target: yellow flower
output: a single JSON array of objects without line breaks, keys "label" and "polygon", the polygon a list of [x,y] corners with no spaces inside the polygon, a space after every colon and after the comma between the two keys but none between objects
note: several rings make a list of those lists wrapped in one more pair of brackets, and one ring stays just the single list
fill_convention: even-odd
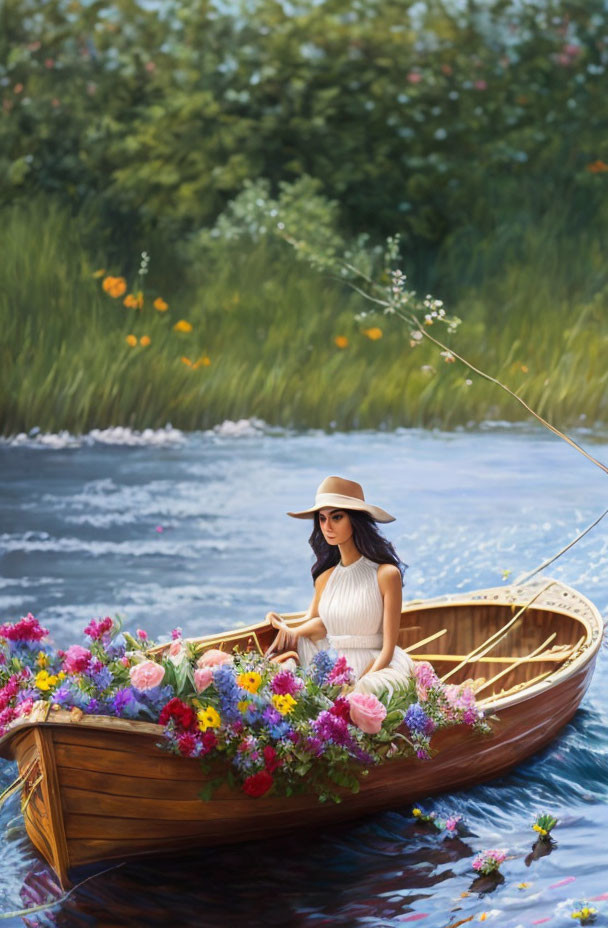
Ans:
[{"label": "yellow flower", "polygon": [[180,360],[184,364],[189,367],[193,367],[193,363],[188,357],[184,356],[182,356]]},{"label": "yellow flower", "polygon": [[297,703],[290,694],[276,694],[272,696],[272,701],[278,712],[282,715],[290,714],[293,710]]},{"label": "yellow flower", "polygon": [[102,284],[104,291],[114,298],[118,298],[124,294],[127,288],[125,278],[109,276],[104,279]]},{"label": "yellow flower", "polygon": [[423,814],[422,813],[421,809],[416,807],[412,811],[413,816],[415,817],[419,817]]},{"label": "yellow flower", "polygon": [[169,306],[167,302],[159,297],[155,299],[153,304],[154,308],[160,312],[164,312],[168,310]]},{"label": "yellow flower", "polygon": [[61,681],[65,679],[66,677],[66,673],[62,671],[60,671],[57,676],[59,681]]},{"label": "yellow flower", "polygon": [[204,709],[202,709],[197,712],[198,723],[198,727],[201,731],[205,731],[209,728],[218,728],[221,722],[219,713],[211,706],[208,706]]},{"label": "yellow flower", "polygon": [[134,347],[137,345],[137,338],[134,334],[130,334],[125,338],[126,342],[129,346]]},{"label": "yellow flower", "polygon": [[123,301],[123,304],[128,308],[137,308],[139,304],[136,296],[132,294],[128,294]]},{"label": "yellow flower", "polygon": [[196,369],[202,366],[210,366],[211,362],[210,358],[206,356],[202,356],[197,362],[192,365],[194,369]]},{"label": "yellow flower", "polygon": [[175,331],[186,333],[192,332],[193,326],[187,321],[182,319],[177,322],[173,327]]},{"label": "yellow flower", "polygon": [[517,885],[517,889],[523,890],[528,888],[532,885],[528,882],[522,882]]},{"label": "yellow flower", "polygon": [[92,276],[95,278],[99,278],[103,276],[106,272],[106,270],[104,269],[99,269],[94,272]]},{"label": "yellow flower", "polygon": [[236,681],[239,686],[240,687],[251,693],[256,693],[262,682],[262,678],[260,674],[254,671],[242,673],[237,676]]},{"label": "yellow flower", "polygon": [[41,668],[46,668],[49,664],[49,659],[48,655],[44,652],[40,650],[36,661],[37,665]]},{"label": "yellow flower", "polygon": [[146,347],[150,345],[151,341],[150,337],[147,335],[145,335],[140,338],[140,345]]},{"label": "yellow flower", "polygon": [[547,834],[547,830],[543,828],[537,824],[532,825],[533,829],[534,830],[543,836]]},{"label": "yellow flower", "polygon": [[383,335],[382,330],[378,327],[374,327],[367,329],[363,330],[363,334],[367,336],[371,340],[376,340],[380,339]]},{"label": "yellow flower", "polygon": [[36,687],[42,691],[48,691],[58,683],[58,677],[54,675],[49,675],[48,670],[40,670],[36,676],[35,681]]},{"label": "yellow flower", "polygon": [[342,349],[347,347],[349,343],[348,337],[341,335],[334,337],[334,341],[337,346]]},{"label": "yellow flower", "polygon": [[247,700],[243,700],[239,702],[238,702],[237,706],[240,712],[245,713],[248,707],[251,703]]}]

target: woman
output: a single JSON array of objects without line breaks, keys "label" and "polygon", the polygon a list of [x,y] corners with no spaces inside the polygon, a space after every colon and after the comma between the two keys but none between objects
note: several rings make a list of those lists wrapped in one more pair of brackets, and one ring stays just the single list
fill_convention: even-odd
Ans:
[{"label": "woman", "polygon": [[355,691],[378,694],[405,686],[412,672],[413,661],[397,644],[401,615],[403,575],[406,566],[399,559],[391,543],[379,533],[375,523],[394,521],[394,517],[379,507],[367,503],[359,483],[330,475],[318,487],[314,506],[299,512],[288,512],[293,518],[314,518],[314,528],[309,542],[316,557],[312,570],[315,592],[304,623],[297,628],[289,628],[277,613],[268,613],[267,619],[279,631],[268,652],[296,648],[303,666],[307,666],[318,650],[332,647],[345,656],[356,675]]}]

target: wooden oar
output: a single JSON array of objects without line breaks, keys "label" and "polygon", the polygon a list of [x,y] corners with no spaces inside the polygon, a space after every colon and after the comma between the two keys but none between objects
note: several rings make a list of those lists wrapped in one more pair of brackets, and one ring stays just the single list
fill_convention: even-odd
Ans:
[{"label": "wooden oar", "polygon": [[[544,654],[540,654],[535,657],[502,656],[498,657],[492,656],[488,656],[476,658],[476,662],[488,664],[513,664],[520,661],[533,663],[541,661],[552,661],[556,663],[562,662],[569,657],[571,653],[570,646],[559,646],[565,648],[560,651],[552,650]],[[456,662],[464,660],[467,655],[459,654],[445,654],[437,652],[438,653],[415,654],[415,660],[424,660],[431,663],[438,662]]]},{"label": "wooden oar", "polygon": [[476,695],[494,683],[531,658],[535,657],[538,654],[555,638],[557,633],[555,632],[547,638],[543,644],[539,646],[526,656],[521,658],[513,664],[500,671],[488,680],[476,690]]},{"label": "wooden oar", "polygon": [[[500,693],[495,693],[488,697],[479,701],[478,705],[483,706],[499,698],[501,699],[519,690],[529,688],[533,685],[550,676],[556,672],[555,667],[538,675],[527,681],[523,681],[514,685],[507,690]],[[571,657],[578,651],[585,640],[586,636],[584,634],[566,657]]]},{"label": "wooden oar", "polygon": [[512,618],[508,623],[494,633],[481,644],[475,647],[458,665],[441,677],[442,682],[445,682],[447,679],[472,660],[484,656],[491,650],[506,636],[513,625],[517,620],[529,607],[534,601],[552,585],[557,581],[550,581],[547,585],[536,593]]},{"label": "wooden oar", "polygon": [[411,645],[404,649],[407,654],[414,650],[428,643],[441,637],[447,633],[447,629],[445,628]]}]

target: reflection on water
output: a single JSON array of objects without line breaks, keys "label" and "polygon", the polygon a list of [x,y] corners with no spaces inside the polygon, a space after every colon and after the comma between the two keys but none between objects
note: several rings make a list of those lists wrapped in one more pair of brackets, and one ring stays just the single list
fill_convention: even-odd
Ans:
[{"label": "reflection on water", "polygon": [[[320,479],[332,472],[361,481],[368,498],[398,515],[384,530],[407,564],[406,599],[501,584],[504,570],[514,578],[555,553],[605,508],[604,475],[550,435],[519,428],[454,433],[408,430],[343,434],[268,434],[259,422],[188,436],[171,429],[138,437],[125,430],[78,439],[68,436],[0,443],[0,618],[14,619],[31,610],[49,627],[60,646],[79,639],[80,629],[92,616],[122,614],[129,629],[141,626],[158,635],[179,624],[191,636],[257,620],[269,609],[288,611],[307,607],[311,593],[308,523],[284,517],[287,510],[309,506]],[[244,921],[256,925],[400,925],[414,920],[433,927],[492,920],[501,926],[574,924],[562,903],[592,897],[600,910],[608,904],[608,855],[604,836],[608,823],[606,655],[601,651],[593,684],[574,720],[549,748],[498,781],[424,803],[441,815],[459,811],[467,821],[468,835],[454,839],[414,823],[408,807],[312,835],[298,832],[286,838],[127,864],[85,882],[51,912],[27,917],[26,925],[189,925],[220,926]],[[59,891],[26,839],[16,796],[0,811],[0,913],[43,903]],[[551,573],[588,595],[605,615],[608,609],[608,545],[603,523],[552,567]],[[472,855],[489,846],[508,848],[504,883],[473,892]],[[533,860],[531,818],[545,808],[559,816],[554,852]],[[12,780],[15,767],[0,761],[0,790]],[[13,917],[2,924],[23,925],[25,920]],[[605,443],[593,452],[607,458]]]}]

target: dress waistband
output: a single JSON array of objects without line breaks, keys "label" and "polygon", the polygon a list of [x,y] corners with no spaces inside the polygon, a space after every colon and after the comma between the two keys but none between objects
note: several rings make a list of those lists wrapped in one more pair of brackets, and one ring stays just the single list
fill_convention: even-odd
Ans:
[{"label": "dress waistband", "polygon": [[338,650],[349,649],[381,649],[383,642],[383,634],[376,634],[374,635],[328,635],[328,639],[330,646]]}]

